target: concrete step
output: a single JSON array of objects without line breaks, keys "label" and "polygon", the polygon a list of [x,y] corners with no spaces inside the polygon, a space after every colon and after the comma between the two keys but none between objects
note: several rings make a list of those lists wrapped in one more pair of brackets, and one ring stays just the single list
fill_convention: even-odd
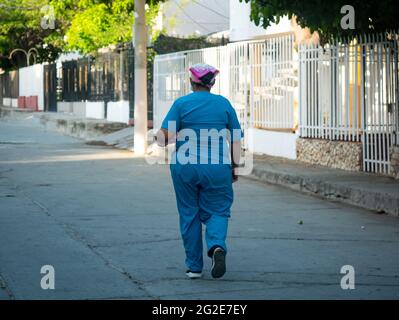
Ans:
[{"label": "concrete step", "polygon": [[68,114],[46,112],[40,115],[39,116],[40,122],[49,129],[53,129],[68,135],[82,139],[89,140],[116,132],[128,127],[127,123],[113,122],[102,119],[97,119],[83,118]]},{"label": "concrete step", "polygon": [[110,134],[106,135],[99,136],[86,142],[86,144],[93,145],[104,145],[113,146],[117,148],[122,149],[133,150],[134,145],[133,142],[134,135],[134,131],[133,127],[128,127]]},{"label": "concrete step", "polygon": [[36,113],[37,115],[37,112],[31,109],[27,108],[18,108],[12,107],[0,106],[0,117],[4,117],[21,118],[25,117],[33,113]]},{"label": "concrete step", "polygon": [[49,130],[55,130],[71,136],[86,140],[93,139],[100,136],[104,136],[121,130],[129,127],[127,124],[119,122],[114,122],[103,119],[84,118],[67,113],[55,112],[33,112],[29,109],[13,108],[0,106],[0,117],[18,119],[23,119],[29,117],[33,117]]}]

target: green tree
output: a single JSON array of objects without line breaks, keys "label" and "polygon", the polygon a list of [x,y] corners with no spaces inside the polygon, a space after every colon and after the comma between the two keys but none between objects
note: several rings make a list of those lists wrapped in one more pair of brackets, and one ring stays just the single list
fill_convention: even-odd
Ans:
[{"label": "green tree", "polygon": [[[14,54],[12,60],[8,59],[10,52],[18,47],[26,51],[32,48],[39,50],[38,62],[55,60],[60,52],[67,50],[76,50],[85,54],[93,53],[99,48],[113,44],[130,41],[132,37],[132,27],[134,19],[134,0],[0,0],[0,68],[7,70],[24,66],[26,65],[26,58],[24,54],[19,52]],[[55,28],[42,28],[41,23],[45,13],[42,9],[49,4],[54,9],[55,21]],[[147,0],[149,7],[146,13],[147,23],[150,27],[153,24],[159,8],[159,0]]]},{"label": "green tree", "polygon": [[61,49],[55,47],[52,43],[46,40],[49,35],[59,31],[52,29],[46,29],[42,28],[41,23],[43,16],[47,13],[42,11],[43,7],[49,3],[45,0],[0,0],[0,68],[5,69],[10,69],[26,65],[26,55],[20,52],[16,52],[9,60],[10,53],[17,48],[27,51],[32,48],[39,50],[38,62],[55,59]]},{"label": "green tree", "polygon": [[[77,6],[78,10],[71,20],[70,26],[66,33],[66,48],[77,50],[86,54],[95,52],[98,49],[113,44],[130,41],[132,38],[132,28],[134,21],[134,0],[116,0],[112,1],[106,0],[79,0]],[[159,9],[158,1],[148,1],[149,5],[146,15],[147,25],[152,26]]]},{"label": "green tree", "polygon": [[[278,23],[281,17],[286,16],[296,16],[300,26],[305,27],[309,27],[312,32],[317,31],[323,43],[331,38],[338,36],[346,36],[350,37],[357,34],[376,32],[384,32],[388,30],[399,28],[399,21],[397,13],[397,3],[393,0],[375,0],[371,1],[357,0],[338,0],[332,1],[316,0],[239,0],[251,3],[251,19],[256,25],[260,25],[266,28],[272,23]],[[343,16],[340,9],[345,5],[350,5],[354,7],[355,11],[355,30],[343,30],[341,27],[341,20]]]}]

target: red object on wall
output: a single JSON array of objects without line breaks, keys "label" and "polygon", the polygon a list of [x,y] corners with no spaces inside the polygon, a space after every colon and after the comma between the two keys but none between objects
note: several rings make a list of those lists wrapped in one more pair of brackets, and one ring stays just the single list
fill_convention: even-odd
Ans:
[{"label": "red object on wall", "polygon": [[38,96],[30,96],[26,98],[26,108],[33,109],[34,111],[38,111]]},{"label": "red object on wall", "polygon": [[26,108],[31,108],[31,99],[32,101],[31,96],[28,96],[26,99]]},{"label": "red object on wall", "polygon": [[25,108],[28,108],[29,107],[31,98],[29,96],[27,97],[26,98]]},{"label": "red object on wall", "polygon": [[25,108],[26,106],[26,97],[24,96],[19,96],[18,99],[18,108]]}]

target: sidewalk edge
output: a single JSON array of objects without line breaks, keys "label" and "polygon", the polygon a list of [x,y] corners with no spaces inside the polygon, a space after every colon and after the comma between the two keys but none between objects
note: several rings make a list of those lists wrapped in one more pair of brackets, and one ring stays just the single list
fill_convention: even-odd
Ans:
[{"label": "sidewalk edge", "polygon": [[303,193],[313,195],[330,200],[334,200],[377,212],[378,213],[386,213],[394,216],[399,217],[399,198],[390,195],[377,192],[373,192],[352,187],[346,187],[332,182],[313,179],[287,173],[273,172],[261,167],[255,165],[252,174],[246,178],[281,186]]}]

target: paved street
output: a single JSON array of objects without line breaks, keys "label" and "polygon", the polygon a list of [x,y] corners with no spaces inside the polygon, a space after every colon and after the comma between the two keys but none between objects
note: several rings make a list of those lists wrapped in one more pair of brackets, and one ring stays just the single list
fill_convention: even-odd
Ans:
[{"label": "paved street", "polygon": [[[82,141],[45,130],[33,119],[23,121],[11,120],[0,120],[0,299],[221,299],[314,299],[399,298],[399,219],[304,195],[283,188],[243,179],[235,186],[236,198],[229,231],[228,273],[222,280],[212,280],[209,274],[210,260],[206,260],[205,279],[192,281],[185,278],[184,254],[179,232],[175,200],[168,169],[164,166],[148,166],[143,159],[133,157],[132,153],[106,147],[85,145]],[[343,291],[340,286],[341,277],[340,270],[343,265],[352,265],[355,269],[356,290]],[[41,277],[40,270],[43,265],[52,265],[55,269],[55,290],[43,290],[40,286]]]}]

